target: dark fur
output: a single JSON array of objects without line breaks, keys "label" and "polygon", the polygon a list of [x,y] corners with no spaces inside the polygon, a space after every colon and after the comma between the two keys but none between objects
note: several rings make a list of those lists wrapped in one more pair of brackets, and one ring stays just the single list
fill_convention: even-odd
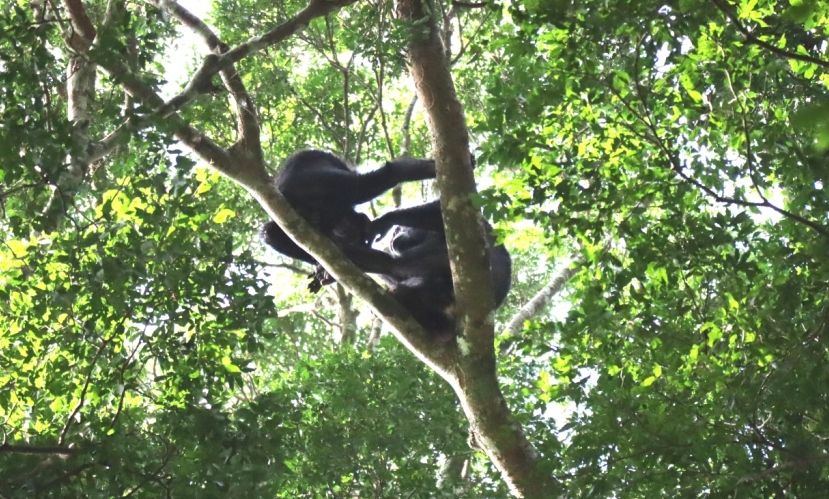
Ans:
[{"label": "dark fur", "polygon": [[[363,174],[353,171],[340,159],[332,154],[317,150],[306,150],[295,153],[283,162],[274,179],[276,187],[300,215],[318,230],[335,242],[350,260],[365,272],[378,273],[389,268],[393,263],[391,256],[385,253],[371,248],[365,243],[368,217],[355,211],[355,205],[369,201],[401,182],[421,180],[435,177],[434,161],[402,158],[387,162],[382,168]],[[316,265],[316,260],[301,248],[273,221],[268,221],[261,229],[263,240],[267,245],[284,255]],[[313,289],[325,284],[322,277],[308,285]]]},{"label": "dark fur", "polygon": [[[334,241],[351,261],[364,272],[379,274],[388,285],[390,292],[437,341],[448,341],[456,335],[455,299],[445,236],[439,204],[435,202],[407,209],[392,211],[371,222],[366,215],[354,211],[354,206],[371,200],[401,182],[435,178],[434,160],[400,159],[388,162],[379,169],[363,174],[350,170],[344,162],[330,153],[314,150],[296,152],[282,164],[275,178],[276,187],[299,213],[318,230]],[[510,288],[511,262],[509,254],[501,244],[496,246],[488,225],[488,242],[495,294],[496,306],[503,302]],[[301,249],[274,221],[263,224],[261,232],[265,243],[284,255],[316,265],[315,259]],[[394,227],[398,226],[391,242],[391,254],[369,247],[375,235],[383,235]],[[315,291],[334,280],[320,266],[308,288]]]},{"label": "dark fur", "polygon": [[[456,322],[455,299],[447,247],[439,203],[437,201],[411,208],[390,212],[372,222],[368,230],[370,237],[381,236],[396,226],[390,246],[392,253],[398,262],[406,262],[408,267],[417,269],[415,275],[409,272],[383,275],[391,293],[437,341],[449,341],[456,335]],[[487,223],[487,239],[492,271],[496,307],[503,303],[511,287],[511,258],[504,245],[496,245],[490,227]]]}]

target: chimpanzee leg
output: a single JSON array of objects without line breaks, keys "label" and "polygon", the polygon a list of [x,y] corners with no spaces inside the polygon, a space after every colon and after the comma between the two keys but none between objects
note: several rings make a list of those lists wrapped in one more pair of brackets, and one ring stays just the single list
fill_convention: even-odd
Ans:
[{"label": "chimpanzee leg", "polygon": [[490,242],[489,254],[493,283],[494,298],[496,307],[500,306],[504,301],[511,287],[511,258],[507,250],[504,245],[491,246]]},{"label": "chimpanzee leg", "polygon": [[[413,268],[419,268],[424,272],[449,272],[449,265],[439,202],[433,202],[387,213],[371,222],[366,234],[370,240],[376,235],[383,235],[394,226],[402,226],[408,228],[408,233],[404,231],[400,246],[399,268],[404,269],[413,276],[426,274],[411,273]],[[511,258],[504,245],[496,245],[491,226],[485,223],[496,306],[500,306],[505,299],[511,286]],[[422,243],[410,244],[409,240],[414,241],[419,237]],[[392,240],[392,249],[395,249],[395,240]],[[440,242],[430,241],[438,238]]]},{"label": "chimpanzee leg", "polygon": [[419,251],[411,252],[411,251],[399,256],[394,256],[382,251],[362,245],[348,245],[341,248],[343,252],[358,268],[367,273],[388,275],[398,280],[426,274],[436,274],[430,268],[445,262],[441,269],[445,268],[449,273],[448,258],[445,248],[442,252],[440,246],[433,251],[422,245],[416,248]]},{"label": "chimpanzee leg", "polygon": [[428,203],[408,208],[391,211],[377,218],[369,224],[367,231],[367,236],[371,241],[377,236],[383,237],[393,226],[402,226],[434,232],[442,235],[444,231],[441,208],[438,200]]},{"label": "chimpanzee leg", "polygon": [[440,278],[410,278],[397,283],[391,286],[389,291],[423,328],[438,342],[448,341],[455,337],[454,294],[451,281]]},{"label": "chimpanzee leg", "polygon": [[424,243],[428,238],[436,236],[436,233],[419,229],[397,225],[394,229],[389,245],[390,252],[394,255],[400,255]]}]

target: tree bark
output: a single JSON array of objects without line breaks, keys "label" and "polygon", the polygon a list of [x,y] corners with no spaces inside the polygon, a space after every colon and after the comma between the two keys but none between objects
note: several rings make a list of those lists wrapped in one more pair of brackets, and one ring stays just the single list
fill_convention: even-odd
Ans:
[{"label": "tree bark", "polygon": [[567,262],[554,274],[549,283],[545,286],[513,316],[505,327],[503,332],[512,336],[518,336],[523,328],[523,323],[537,316],[548,306],[551,301],[571,279],[574,276],[580,271],[583,265],[583,260],[579,258],[574,262]]},{"label": "tree bark", "polygon": [[434,13],[434,6],[423,0],[395,0],[397,15],[412,26],[407,48],[409,69],[427,114],[437,166],[437,178],[451,262],[456,299],[463,331],[458,340],[458,358],[446,377],[457,393],[470,424],[470,429],[478,445],[498,468],[515,496],[531,498],[550,498],[560,494],[560,486],[541,471],[537,453],[524,434],[522,428],[512,417],[498,385],[494,349],[494,301],[488,256],[486,252],[485,233],[480,212],[473,204],[470,197],[476,190],[468,146],[468,134],[462,107],[457,97]]}]

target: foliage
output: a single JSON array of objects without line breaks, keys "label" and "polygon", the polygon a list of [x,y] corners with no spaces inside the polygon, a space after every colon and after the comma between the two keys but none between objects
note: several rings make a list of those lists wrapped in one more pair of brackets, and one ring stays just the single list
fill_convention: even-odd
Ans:
[{"label": "foliage", "polygon": [[[823,2],[759,0],[602,1],[539,0],[453,8],[452,69],[476,145],[481,205],[514,255],[514,291],[496,318],[503,324],[547,282],[559,257],[579,257],[584,265],[552,309],[527,325],[520,336],[498,339],[502,390],[549,472],[575,497],[822,497],[829,486],[827,405],[829,322],[829,121],[829,7]],[[265,215],[242,191],[188,158],[161,124],[142,130],[89,170],[58,231],[44,233],[44,210],[62,173],[82,150],[67,112],[68,21],[16,0],[0,7],[0,352],[0,497],[506,497],[508,493],[493,466],[467,445],[466,424],[451,389],[391,338],[369,340],[376,323],[358,302],[344,302],[333,286],[316,298],[305,292],[305,268],[265,253],[254,234]],[[355,163],[377,164],[404,148],[406,113],[413,96],[403,60],[407,28],[391,17],[391,2],[365,0],[312,23],[304,32],[236,65],[258,108],[267,159],[274,168],[290,151],[305,147],[330,148]],[[92,50],[95,57],[121,57],[153,88],[182,83],[166,81],[175,22],[144,2],[126,2],[127,11]],[[285,20],[305,2],[216,1],[210,25],[231,48]],[[99,74],[88,133],[97,141],[131,119],[147,115],[110,77]],[[182,115],[223,145],[232,144],[234,116],[225,96],[201,95]],[[429,140],[421,107],[415,110],[410,131],[410,155],[428,156]],[[459,457],[469,473],[446,486],[441,466]],[[404,197],[411,204],[430,196],[427,188],[407,186]],[[83,2],[96,24],[104,17],[104,2]],[[389,195],[366,207],[373,216],[395,204]],[[438,15],[450,14],[450,2],[434,2]]]},{"label": "foliage", "polygon": [[[556,339],[551,361],[537,383],[549,401],[571,401],[574,411],[565,427],[565,446],[551,438],[545,444],[559,474],[566,471],[573,495],[635,497],[709,495],[819,497],[827,484],[826,378],[829,259],[826,137],[822,122],[814,118],[827,98],[826,47],[829,10],[817,3],[741,2],[737,6],[714,0],[707,2],[526,3],[508,10],[520,32],[502,43],[504,59],[494,61],[486,83],[491,109],[481,131],[509,138],[488,143],[492,160],[522,159],[522,174],[502,180],[508,191],[511,217],[532,219],[549,228],[548,238],[559,243],[580,244],[588,266],[573,282],[572,307],[565,322],[548,326]],[[527,354],[547,343],[528,339]]]}]

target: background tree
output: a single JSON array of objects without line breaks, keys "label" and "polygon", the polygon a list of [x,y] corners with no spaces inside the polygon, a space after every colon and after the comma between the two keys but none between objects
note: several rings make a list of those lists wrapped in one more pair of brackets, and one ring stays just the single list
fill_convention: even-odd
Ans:
[{"label": "background tree", "polygon": [[[829,234],[827,85],[829,9],[820,2],[685,0],[678,2],[428,2],[402,1],[216,2],[210,17],[194,16],[173,2],[13,1],[0,7],[0,227],[4,241],[0,263],[0,497],[187,497],[476,497],[535,496],[647,497],[697,495],[749,497],[823,497],[827,488],[827,299]],[[495,318],[500,387],[494,383],[493,329],[486,319],[486,286],[458,287],[470,350],[429,345],[398,307],[303,223],[270,188],[267,174],[292,151],[306,147],[326,148],[357,164],[376,164],[404,152],[438,159],[440,197],[458,202],[472,198],[497,225],[514,258],[514,290]],[[340,283],[315,297],[304,292],[307,268],[264,251],[254,232],[266,218],[255,198],[336,275]],[[460,283],[481,282],[487,274],[468,254],[479,249],[471,204],[461,211],[444,210]],[[371,217],[401,202],[413,204],[433,196],[429,187],[405,186],[400,197],[384,196],[366,208]],[[178,82],[167,82],[182,63],[177,35],[196,32],[203,50]],[[463,120],[470,127],[479,195],[466,171]],[[388,322],[396,337],[382,336],[365,303]]]}]

